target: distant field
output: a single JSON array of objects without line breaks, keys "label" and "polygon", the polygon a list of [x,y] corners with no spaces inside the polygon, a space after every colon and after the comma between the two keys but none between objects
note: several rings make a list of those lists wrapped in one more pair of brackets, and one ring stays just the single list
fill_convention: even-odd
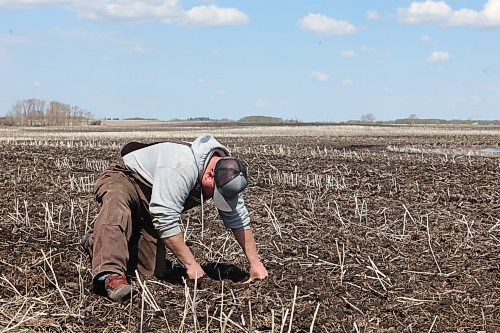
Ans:
[{"label": "distant field", "polygon": [[292,125],[286,124],[253,125],[233,123],[201,122],[168,122],[128,120],[120,121],[107,121],[101,126],[67,127],[40,127],[36,128],[18,127],[0,127],[0,139],[15,140],[32,139],[72,139],[76,140],[86,138],[104,139],[113,138],[127,138],[131,139],[138,138],[156,139],[169,138],[192,138],[204,132],[208,132],[222,138],[251,137],[339,137],[345,136],[349,137],[356,136],[364,137],[373,136],[381,137],[406,136],[459,136],[463,135],[470,136],[500,136],[500,126],[451,126],[447,125],[411,126],[392,125],[380,126],[358,125],[296,124]]},{"label": "distant field", "polygon": [[[75,128],[0,128],[0,217],[0,332],[385,332],[500,332],[500,183],[500,153],[480,153],[479,148],[500,146],[500,129],[487,127],[310,126],[255,126],[227,127],[128,124]],[[246,275],[247,264],[238,246],[221,223],[211,202],[205,205],[204,220],[199,207],[185,213],[182,220],[183,232],[194,254],[212,273],[196,287],[182,284],[182,270],[171,269],[161,278],[141,277],[133,281],[136,293],[130,302],[115,304],[91,292],[90,261],[78,244],[83,234],[92,228],[98,210],[92,191],[94,180],[128,140],[154,141],[172,138],[192,139],[203,132],[210,132],[248,163],[250,183],[245,195],[261,257],[270,274],[269,280],[249,285],[240,283]],[[176,259],[169,252],[165,259],[170,263]]]}]

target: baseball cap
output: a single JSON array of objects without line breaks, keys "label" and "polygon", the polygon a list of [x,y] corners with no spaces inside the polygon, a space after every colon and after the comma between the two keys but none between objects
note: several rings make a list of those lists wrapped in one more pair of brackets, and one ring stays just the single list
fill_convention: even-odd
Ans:
[{"label": "baseball cap", "polygon": [[222,157],[216,164],[214,170],[215,188],[213,198],[215,206],[222,211],[229,212],[234,211],[238,202],[238,196],[246,187],[248,183],[246,169],[241,160],[233,157]]}]

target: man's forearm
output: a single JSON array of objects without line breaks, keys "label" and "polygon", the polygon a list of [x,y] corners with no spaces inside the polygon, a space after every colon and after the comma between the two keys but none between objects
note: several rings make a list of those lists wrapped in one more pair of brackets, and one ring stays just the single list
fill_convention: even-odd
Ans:
[{"label": "man's forearm", "polygon": [[233,231],[234,236],[242,248],[249,262],[250,266],[250,276],[248,282],[256,280],[262,280],[268,278],[268,273],[266,269],[260,260],[257,250],[252,230],[250,229],[239,229]]},{"label": "man's forearm", "polygon": [[191,264],[196,261],[191,251],[184,241],[182,234],[178,234],[167,238],[162,238],[162,241],[165,246],[172,251],[177,258],[181,261],[181,263],[187,266]]},{"label": "man's forearm", "polygon": [[171,250],[182,263],[185,266],[188,279],[193,280],[204,277],[205,273],[199,264],[194,257],[190,249],[185,243],[183,238],[181,234],[177,234],[177,235],[162,239],[165,246]]},{"label": "man's forearm", "polygon": [[260,263],[260,257],[259,257],[254,238],[253,233],[251,229],[233,229],[232,231],[235,238],[243,250],[250,264],[256,263]]}]

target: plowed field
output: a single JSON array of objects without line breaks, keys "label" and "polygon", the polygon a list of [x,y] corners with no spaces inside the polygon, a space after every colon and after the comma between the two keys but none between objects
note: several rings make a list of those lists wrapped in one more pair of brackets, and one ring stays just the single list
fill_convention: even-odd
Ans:
[{"label": "plowed field", "polygon": [[[134,294],[131,300],[118,305],[91,292],[90,262],[79,244],[81,237],[91,228],[98,209],[92,194],[93,183],[98,174],[117,154],[125,139],[0,140],[0,219],[0,332],[500,332],[500,159],[498,154],[470,154],[468,149],[499,145],[500,137],[493,135],[455,135],[427,136],[337,136],[223,137],[218,139],[248,164],[251,183],[245,195],[261,257],[270,274],[267,281],[245,284],[247,264],[241,250],[220,221],[212,204],[205,205],[203,222],[200,207],[183,214],[183,228],[189,246],[210,275],[195,286],[182,283],[182,269],[175,265],[175,258],[167,252],[170,269],[164,279],[143,277],[134,280]],[[195,135],[180,138],[191,140]]]}]

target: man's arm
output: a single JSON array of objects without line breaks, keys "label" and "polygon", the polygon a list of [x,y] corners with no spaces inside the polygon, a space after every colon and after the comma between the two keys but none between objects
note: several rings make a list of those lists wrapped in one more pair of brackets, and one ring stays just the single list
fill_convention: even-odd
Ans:
[{"label": "man's arm", "polygon": [[173,236],[162,239],[163,244],[174,253],[174,254],[181,262],[186,268],[186,272],[190,280],[195,280],[204,276],[205,273],[184,241],[182,234],[179,233]]},{"label": "man's arm", "polygon": [[249,262],[250,266],[250,278],[248,282],[255,280],[262,280],[268,277],[268,273],[266,269],[261,262],[260,258],[258,254],[252,230],[250,229],[233,229],[232,231],[235,238],[240,245],[244,252]]}]

